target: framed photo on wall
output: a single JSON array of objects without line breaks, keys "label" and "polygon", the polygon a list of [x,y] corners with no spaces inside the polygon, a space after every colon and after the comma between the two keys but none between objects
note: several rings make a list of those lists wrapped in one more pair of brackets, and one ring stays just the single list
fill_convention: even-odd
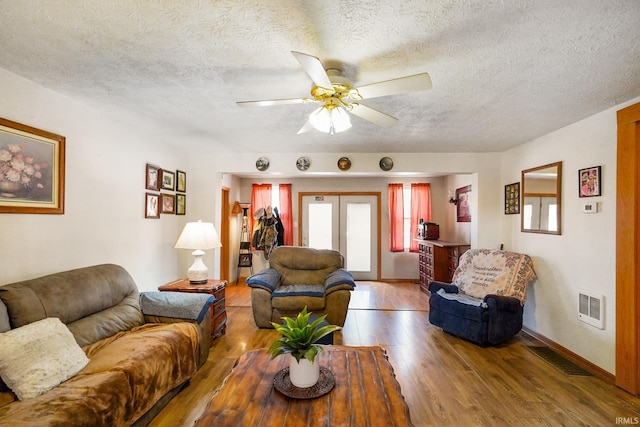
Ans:
[{"label": "framed photo on wall", "polygon": [[467,186],[456,189],[457,211],[457,222],[471,222],[470,204],[471,190],[471,185]]},{"label": "framed photo on wall", "polygon": [[590,168],[580,169],[579,172],[579,197],[592,197],[601,196],[601,166],[595,166]]},{"label": "framed photo on wall", "polygon": [[178,192],[182,192],[182,193],[186,192],[186,172],[180,171],[181,170],[176,170],[176,191]]},{"label": "framed photo on wall", "polygon": [[159,195],[151,193],[145,193],[145,218],[154,219],[158,219],[160,216],[160,212]]},{"label": "framed photo on wall", "polygon": [[186,195],[182,194],[176,194],[176,215],[185,215],[186,213]]},{"label": "framed photo on wall", "polygon": [[505,185],[505,208],[504,210],[505,214],[520,214],[520,183],[516,181],[516,183]]},{"label": "framed photo on wall", "polygon": [[64,214],[65,168],[65,137],[5,119],[0,119],[0,213],[55,214]]},{"label": "framed photo on wall", "polygon": [[161,182],[161,188],[167,190],[172,190],[172,192],[175,188],[175,173],[173,172],[162,169],[161,172],[162,181]]},{"label": "framed photo on wall", "polygon": [[161,209],[161,213],[166,214],[175,214],[175,196],[171,194],[167,194],[163,193],[160,196]]},{"label": "framed photo on wall", "polygon": [[160,173],[161,173],[160,168],[150,164],[146,164],[146,171],[145,188],[149,190],[158,191],[160,190],[160,178],[161,180]]}]

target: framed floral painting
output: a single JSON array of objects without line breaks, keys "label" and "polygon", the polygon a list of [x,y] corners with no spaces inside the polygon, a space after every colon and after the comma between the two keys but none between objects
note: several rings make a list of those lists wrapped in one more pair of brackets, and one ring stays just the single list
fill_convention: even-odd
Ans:
[{"label": "framed floral painting", "polygon": [[5,119],[0,119],[0,213],[57,214],[64,214],[65,145],[66,141],[65,137]]}]

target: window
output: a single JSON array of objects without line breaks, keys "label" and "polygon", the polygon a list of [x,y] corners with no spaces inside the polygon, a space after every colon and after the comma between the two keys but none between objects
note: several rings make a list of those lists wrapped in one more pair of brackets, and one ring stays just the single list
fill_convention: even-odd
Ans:
[{"label": "window", "polygon": [[413,240],[419,220],[427,221],[431,221],[431,206],[430,183],[404,184],[393,183],[389,185],[388,191],[390,240],[389,249],[392,252],[410,251],[417,252],[418,247],[417,243]]},{"label": "window", "polygon": [[274,207],[278,207],[279,210],[281,210],[280,205],[280,191],[279,184],[272,184],[271,193],[271,205]]}]

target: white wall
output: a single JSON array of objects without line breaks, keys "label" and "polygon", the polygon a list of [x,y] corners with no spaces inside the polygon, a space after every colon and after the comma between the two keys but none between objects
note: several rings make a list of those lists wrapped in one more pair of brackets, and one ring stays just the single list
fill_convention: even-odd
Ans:
[{"label": "white wall", "polygon": [[[616,111],[639,100],[615,107],[522,145],[502,154],[502,186],[519,181],[522,170],[558,161],[563,161],[562,202],[562,236],[520,232],[520,215],[503,215],[505,241],[510,238],[512,250],[528,254],[533,257],[538,280],[528,291],[528,298],[525,308],[525,326],[541,334],[611,373],[615,373],[615,277],[616,189],[616,146],[617,134]],[[605,324],[603,331],[578,320],[578,294],[581,289],[605,295]],[[602,197],[578,198],[578,170],[583,168],[602,165]],[[597,202],[599,210],[598,214],[583,214],[581,209],[583,202]]]},{"label": "white wall", "polygon": [[149,162],[173,170],[178,169],[187,171],[186,156],[178,150],[169,147],[154,137],[135,132],[131,128],[109,119],[99,112],[39,86],[0,68],[0,117],[61,135],[66,137],[66,170],[65,211],[64,215],[24,214],[0,214],[0,227],[3,243],[0,247],[0,285],[69,269],[102,263],[116,263],[124,266],[132,275],[141,290],[156,290],[157,286],[182,276],[178,270],[177,251],[173,246],[186,217],[165,214],[158,220],[144,219],[145,164]]},{"label": "white wall", "polygon": [[[446,238],[440,239],[454,242],[467,243],[471,241],[471,231],[472,223],[467,222],[457,222],[457,205],[449,203],[447,205],[447,217],[449,220],[445,223],[444,234]],[[469,175],[451,175],[446,177],[445,187],[447,201],[451,197],[455,199],[456,195],[456,189],[471,185],[473,176]],[[477,189],[472,186],[471,191],[472,204],[475,198],[476,200]],[[443,229],[441,225],[440,231],[443,235]],[[472,217],[472,222],[476,219]]]}]

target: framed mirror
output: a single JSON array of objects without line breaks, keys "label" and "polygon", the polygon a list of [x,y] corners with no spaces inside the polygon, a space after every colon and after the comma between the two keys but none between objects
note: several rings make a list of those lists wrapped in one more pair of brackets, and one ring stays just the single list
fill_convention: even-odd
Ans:
[{"label": "framed mirror", "polygon": [[522,232],[528,232],[561,235],[561,212],[562,162],[554,163],[522,171],[521,229]]}]

